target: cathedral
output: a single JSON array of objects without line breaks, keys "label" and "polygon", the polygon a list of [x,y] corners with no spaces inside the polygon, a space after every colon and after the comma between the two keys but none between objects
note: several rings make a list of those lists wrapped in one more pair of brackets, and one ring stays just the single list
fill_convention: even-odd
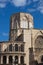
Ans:
[{"label": "cathedral", "polygon": [[33,16],[31,14],[27,13],[19,12],[21,13],[16,13],[11,16],[10,19],[10,27],[9,36],[9,40],[8,41],[4,41],[0,42],[0,65],[36,65],[42,63],[43,63],[43,30],[35,29],[34,28]]}]

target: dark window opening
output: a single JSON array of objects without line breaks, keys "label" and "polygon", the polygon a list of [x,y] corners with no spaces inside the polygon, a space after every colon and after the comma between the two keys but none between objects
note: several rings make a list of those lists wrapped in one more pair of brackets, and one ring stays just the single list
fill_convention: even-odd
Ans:
[{"label": "dark window opening", "polygon": [[9,56],[9,63],[11,64],[13,60],[12,61],[12,56]]},{"label": "dark window opening", "polygon": [[13,44],[9,45],[9,51],[12,51],[12,45]]},{"label": "dark window opening", "polygon": [[15,44],[15,51],[18,51],[18,44]]},{"label": "dark window opening", "polygon": [[15,64],[18,64],[18,56],[15,56]]},{"label": "dark window opening", "polygon": [[6,56],[3,56],[3,64],[6,64]]},{"label": "dark window opening", "polygon": [[22,65],[23,63],[24,65],[24,56],[21,56],[20,60]]},{"label": "dark window opening", "polygon": [[24,45],[22,43],[21,47],[21,51],[24,52]]}]

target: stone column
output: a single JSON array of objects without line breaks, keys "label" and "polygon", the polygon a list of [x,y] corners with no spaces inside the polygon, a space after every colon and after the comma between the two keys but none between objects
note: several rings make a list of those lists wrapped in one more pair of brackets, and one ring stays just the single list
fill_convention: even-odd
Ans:
[{"label": "stone column", "polygon": [[14,44],[12,48],[13,50],[14,52],[15,50],[15,46]]},{"label": "stone column", "polygon": [[15,56],[13,56],[13,65],[14,65],[15,60]]},{"label": "stone column", "polygon": [[1,56],[1,64],[3,64],[3,56]]},{"label": "stone column", "polygon": [[19,44],[19,46],[18,51],[20,52],[21,49]]},{"label": "stone column", "polygon": [[20,63],[20,56],[19,54],[18,63],[19,65]]},{"label": "stone column", "polygon": [[7,61],[6,61],[8,65],[9,63],[9,56],[7,56]]}]

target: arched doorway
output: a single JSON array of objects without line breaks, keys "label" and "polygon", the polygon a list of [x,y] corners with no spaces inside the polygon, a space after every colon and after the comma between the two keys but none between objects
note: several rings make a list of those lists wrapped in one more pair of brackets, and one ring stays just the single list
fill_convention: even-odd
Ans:
[{"label": "arched doorway", "polygon": [[18,56],[15,56],[15,64],[18,64]]},{"label": "arched doorway", "polygon": [[12,60],[12,56],[9,56],[9,64],[12,64],[13,58]]},{"label": "arched doorway", "polygon": [[3,64],[6,64],[6,56],[3,56]]},{"label": "arched doorway", "polygon": [[22,65],[23,63],[24,65],[24,56],[21,56],[20,60]]}]

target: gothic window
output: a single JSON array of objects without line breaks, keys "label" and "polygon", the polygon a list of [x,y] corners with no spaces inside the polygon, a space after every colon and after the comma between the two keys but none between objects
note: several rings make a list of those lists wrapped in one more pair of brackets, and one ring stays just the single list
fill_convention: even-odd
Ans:
[{"label": "gothic window", "polygon": [[10,57],[9,55],[9,63],[11,64],[13,60],[11,55]]},{"label": "gothic window", "polygon": [[15,44],[15,51],[18,51],[18,44]]},{"label": "gothic window", "polygon": [[18,56],[15,56],[15,64],[18,64]]},{"label": "gothic window", "polygon": [[21,56],[20,60],[22,65],[23,63],[24,65],[24,56]]},{"label": "gothic window", "polygon": [[28,28],[28,22],[24,20],[22,20],[21,23],[21,28]]},{"label": "gothic window", "polygon": [[43,36],[40,35],[36,38],[35,43],[35,48],[43,48]]},{"label": "gothic window", "polygon": [[21,44],[21,51],[24,52],[24,46],[25,45]]},{"label": "gothic window", "polygon": [[9,47],[9,51],[12,51],[12,44],[10,44]]},{"label": "gothic window", "polygon": [[21,28],[28,28],[28,22],[26,17],[22,17],[20,23]]},{"label": "gothic window", "polygon": [[3,56],[3,64],[6,64],[6,58],[7,60],[6,56]]}]

